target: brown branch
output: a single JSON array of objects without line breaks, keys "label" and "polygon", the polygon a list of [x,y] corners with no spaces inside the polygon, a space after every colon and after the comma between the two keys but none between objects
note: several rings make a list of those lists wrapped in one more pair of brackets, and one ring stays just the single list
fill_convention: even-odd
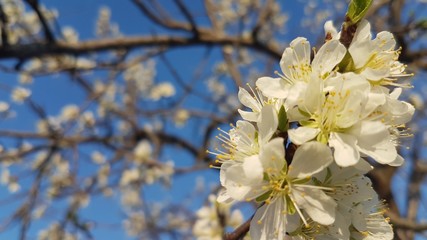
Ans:
[{"label": "brown branch", "polygon": [[340,39],[339,39],[342,44],[347,48],[349,47],[351,43],[355,33],[356,33],[357,27],[358,24],[353,24],[352,25],[351,20],[347,15],[344,23],[342,26]]},{"label": "brown branch", "polygon": [[132,1],[144,15],[144,16],[148,17],[151,21],[165,28],[173,30],[181,30],[190,31],[192,30],[192,26],[188,24],[172,20],[164,15],[164,14],[159,15],[159,13],[158,12],[154,12],[148,8],[148,7],[143,1],[139,0],[132,0]]},{"label": "brown branch", "polygon": [[399,212],[398,208],[394,200],[391,188],[391,181],[397,169],[397,168],[386,165],[382,165],[384,166],[378,166],[373,170],[366,175],[372,180],[373,187],[378,194],[380,198],[386,200],[391,212],[398,214]]},{"label": "brown branch", "polygon": [[7,46],[9,45],[8,34],[7,28],[8,20],[7,16],[4,11],[2,2],[1,4],[0,2],[0,17],[1,25],[0,27],[1,31],[1,35],[2,45]]},{"label": "brown branch", "polygon": [[427,224],[423,224],[417,223],[413,221],[399,217],[398,215],[394,213],[388,212],[387,215],[390,219],[390,223],[392,224],[394,228],[404,229],[407,230],[411,230],[415,232],[418,232],[427,231]]},{"label": "brown branch", "polygon": [[198,28],[196,22],[194,18],[191,14],[189,10],[185,5],[182,0],[175,0],[175,2],[182,13],[189,22],[191,27],[191,31],[195,34],[196,38],[199,33],[198,32]]},{"label": "brown branch", "polygon": [[36,13],[43,28],[44,33],[45,37],[49,43],[51,43],[55,42],[55,38],[54,35],[51,30],[46,19],[40,9],[38,2],[38,0],[25,0],[27,3]]},{"label": "brown branch", "polygon": [[270,45],[264,45],[256,42],[251,38],[244,38],[233,36],[219,36],[212,33],[203,33],[198,38],[175,36],[175,37],[166,35],[162,36],[149,36],[127,37],[112,39],[93,40],[77,43],[70,43],[59,41],[54,44],[42,43],[34,43],[30,44],[9,46],[0,48],[0,59],[26,59],[36,57],[40,57],[65,54],[81,55],[110,50],[130,49],[140,47],[180,47],[204,45],[215,45],[219,46],[230,45],[238,45],[254,49],[267,54],[276,59],[280,59],[281,55],[281,51]]},{"label": "brown branch", "polygon": [[[238,67],[235,63],[233,59],[232,52],[228,51],[227,46],[222,49],[222,53],[224,60],[227,65],[228,72],[229,72],[234,82],[237,87],[243,87],[243,81]],[[238,47],[236,50],[239,51]]]},{"label": "brown branch", "polygon": [[236,240],[241,239],[246,235],[250,228],[250,224],[253,217],[253,216],[250,218],[244,223],[237,228],[231,233],[225,233],[223,239],[226,240]]},{"label": "brown branch", "polygon": [[57,150],[56,146],[52,146],[48,154],[42,163],[38,168],[36,177],[29,193],[28,199],[17,212],[16,217],[22,219],[22,225],[20,229],[19,238],[21,240],[25,240],[27,232],[31,224],[32,219],[31,217],[31,213],[35,205],[40,192],[39,193],[41,183],[47,167],[54,154]]},{"label": "brown branch", "polygon": [[273,0],[267,0],[263,8],[259,11],[259,15],[255,26],[254,27],[252,32],[252,36],[256,39],[260,30],[261,30],[262,26],[271,18],[271,14],[274,2]]}]

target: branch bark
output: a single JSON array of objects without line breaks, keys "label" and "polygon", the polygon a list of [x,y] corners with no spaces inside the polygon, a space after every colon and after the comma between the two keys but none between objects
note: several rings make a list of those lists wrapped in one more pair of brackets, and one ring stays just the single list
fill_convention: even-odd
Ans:
[{"label": "branch bark", "polygon": [[280,50],[268,45],[261,44],[255,41],[251,38],[243,38],[235,36],[216,36],[213,34],[202,33],[198,38],[165,35],[163,36],[149,36],[127,37],[112,39],[93,40],[77,43],[68,43],[60,41],[53,44],[47,43],[36,43],[21,45],[16,45],[0,48],[0,59],[27,59],[31,58],[65,54],[84,55],[96,52],[111,50],[130,49],[140,47],[170,47],[168,48],[205,45],[215,45],[219,46],[230,45],[237,45],[250,48],[265,53],[273,58],[280,59],[281,55]]}]

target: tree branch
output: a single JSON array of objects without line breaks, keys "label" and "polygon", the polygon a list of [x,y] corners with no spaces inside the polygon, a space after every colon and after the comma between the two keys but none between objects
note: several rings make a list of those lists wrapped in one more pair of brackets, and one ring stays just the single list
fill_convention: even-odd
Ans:
[{"label": "tree branch", "polygon": [[59,41],[54,44],[44,43],[35,43],[23,45],[17,45],[0,48],[0,59],[27,59],[35,57],[40,57],[65,54],[82,55],[109,50],[130,49],[140,47],[179,47],[203,45],[216,45],[220,46],[229,45],[238,45],[254,49],[267,54],[276,59],[280,59],[281,55],[280,51],[274,47],[257,43],[251,38],[243,38],[235,36],[218,36],[204,33],[197,38],[174,36],[149,36],[127,37],[112,39],[93,40],[77,43],[70,43]]},{"label": "tree branch", "polygon": [[252,215],[248,220],[237,228],[231,233],[225,233],[223,239],[226,240],[236,240],[241,239],[246,235],[250,228],[250,224],[253,217]]},{"label": "tree branch", "polygon": [[51,30],[46,19],[40,9],[38,2],[38,0],[25,0],[30,7],[35,11],[38,17],[43,28],[44,33],[45,37],[49,43],[53,43],[55,42],[55,38],[54,35]]}]

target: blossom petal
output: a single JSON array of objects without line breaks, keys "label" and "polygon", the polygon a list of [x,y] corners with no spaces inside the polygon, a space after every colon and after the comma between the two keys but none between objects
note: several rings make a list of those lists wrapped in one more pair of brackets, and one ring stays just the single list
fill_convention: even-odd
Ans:
[{"label": "blossom petal", "polygon": [[356,127],[351,130],[353,135],[357,136],[357,146],[359,151],[371,157],[376,161],[383,164],[390,164],[395,160],[397,156],[397,152],[395,147],[391,140],[390,134],[387,127],[382,123],[378,121],[363,121]]},{"label": "blossom petal", "polygon": [[261,107],[259,103],[248,91],[243,88],[239,87],[238,98],[241,103],[245,106],[253,110],[258,112],[261,111]]},{"label": "blossom petal", "polygon": [[360,160],[360,155],[357,149],[357,138],[351,135],[346,134],[342,133],[334,133],[334,132],[330,134],[329,142],[329,146],[334,147],[334,157],[337,164],[342,167],[346,167],[354,165]]},{"label": "blossom petal", "polygon": [[284,99],[288,96],[289,92],[290,85],[285,84],[284,80],[280,78],[262,77],[256,81],[256,85],[257,87],[265,96],[275,98],[280,98]]},{"label": "blossom petal", "polygon": [[330,20],[326,22],[325,22],[324,26],[324,30],[326,34],[331,34],[329,35],[333,38],[336,38],[338,33],[337,29],[333,26],[333,22],[334,21]]},{"label": "blossom petal", "polygon": [[337,64],[341,62],[347,51],[344,45],[339,42],[339,40],[334,39],[327,42],[320,48],[318,52],[315,56],[312,63],[313,70],[317,72],[321,76],[325,75],[326,73],[330,73]]},{"label": "blossom petal", "polygon": [[244,111],[240,109],[238,109],[238,111],[241,116],[244,120],[254,122],[258,122],[259,120],[260,114],[255,112],[248,111]]},{"label": "blossom petal", "polygon": [[221,177],[221,184],[225,187],[228,196],[236,200],[242,201],[243,200],[249,200],[253,199],[267,191],[262,188],[264,183],[261,181],[256,181],[256,179],[249,177],[247,177],[242,164],[230,164],[225,168],[221,167],[221,173],[223,177]]},{"label": "blossom petal", "polygon": [[322,79],[318,78],[312,78],[311,82],[306,86],[304,97],[299,104],[299,108],[304,111],[308,113],[313,113],[317,111],[321,106],[324,101],[325,97],[325,93],[323,92],[324,88],[324,82]]},{"label": "blossom petal", "polygon": [[380,80],[386,77],[390,74],[390,69],[385,67],[383,68],[375,69],[367,67],[360,73],[369,80],[376,81]]},{"label": "blossom petal", "polygon": [[360,116],[363,109],[362,110],[363,103],[367,100],[366,96],[367,94],[363,92],[359,91],[354,91],[349,94],[349,98],[343,107],[340,112],[340,116],[336,118],[336,125],[340,127],[341,128],[348,128],[360,121]]},{"label": "blossom petal", "polygon": [[386,109],[386,111],[390,113],[392,120],[393,125],[397,125],[404,124],[408,122],[412,119],[415,109],[413,105],[404,101],[402,101],[394,99],[388,99]]},{"label": "blossom petal", "polygon": [[340,239],[351,239],[350,236],[349,226],[351,223],[351,219],[348,219],[348,217],[343,215],[339,212],[337,211],[335,215],[335,220],[333,224],[328,226],[329,231],[324,235],[319,237],[318,239],[316,236],[316,240],[321,240]]},{"label": "blossom petal", "polygon": [[251,155],[253,156],[246,157],[243,162],[242,166],[246,177],[251,183],[261,182],[263,178],[263,174],[264,170],[263,169],[262,164],[258,155]]},{"label": "blossom petal", "polygon": [[364,107],[364,109],[360,117],[360,119],[364,119],[366,118],[380,106],[386,103],[386,98],[384,93],[372,92],[370,92],[368,96],[368,101],[366,101],[366,103]]},{"label": "blossom petal", "polygon": [[304,127],[299,127],[295,129],[292,129],[288,130],[289,137],[291,141],[295,144],[300,145],[309,141],[313,139],[320,133],[320,129],[318,128],[305,127],[303,126]]},{"label": "blossom petal", "polygon": [[286,230],[287,216],[285,213],[286,208],[285,199],[280,197],[273,202],[269,204],[265,204],[258,209],[257,210],[251,222],[250,227],[250,235],[252,239],[266,240],[277,239],[284,239],[286,235]]},{"label": "blossom petal", "polygon": [[334,199],[324,193],[322,190],[313,188],[295,187],[291,193],[292,197],[300,208],[304,209],[311,218],[315,221],[323,225],[329,225],[335,222],[335,211],[337,204]]},{"label": "blossom petal", "polygon": [[263,146],[263,147],[260,154],[260,158],[262,162],[262,168],[276,170],[278,173],[282,170],[285,163],[285,159],[284,140],[283,138],[275,138],[269,142]]},{"label": "blossom petal", "polygon": [[308,142],[298,147],[295,153],[293,158],[292,163],[289,168],[288,175],[289,177],[294,178],[301,179],[306,177],[311,176],[321,171],[334,161],[333,159],[331,151],[328,146],[319,142]]},{"label": "blossom petal", "polygon": [[265,105],[261,111],[261,121],[257,124],[259,132],[259,145],[262,146],[263,144],[268,142],[277,129],[278,125],[278,117],[276,112],[272,105]]},{"label": "blossom petal", "polygon": [[285,102],[286,109],[290,109],[296,106],[301,99],[302,98],[304,97],[306,89],[307,89],[307,84],[304,82],[295,82],[291,87],[288,95]]},{"label": "blossom petal", "polygon": [[229,196],[226,190],[224,189],[222,189],[219,193],[217,199],[218,202],[220,203],[231,204],[235,202],[235,200]]},{"label": "blossom petal", "polygon": [[404,158],[400,155],[398,153],[396,159],[392,162],[388,164],[391,166],[397,167],[400,166],[404,163]]},{"label": "blossom petal", "polygon": [[283,54],[280,62],[280,66],[282,71],[286,77],[297,82],[304,80],[299,78],[305,74],[306,68],[310,66],[310,44],[307,39],[302,37],[298,37],[290,43],[290,47],[286,48]]},{"label": "blossom petal", "polygon": [[373,170],[373,167],[370,163],[363,159],[361,159],[358,163],[353,166],[354,167],[358,170],[362,172],[362,174],[365,174],[372,170]]},{"label": "blossom petal", "polygon": [[359,205],[354,206],[351,211],[352,212],[351,216],[352,218],[352,223],[355,228],[360,231],[366,231],[367,226],[366,225],[366,221],[364,211],[367,211],[362,208],[365,207],[363,204],[359,204]]},{"label": "blossom petal", "polygon": [[396,41],[392,33],[391,33],[387,31],[383,31],[379,33],[378,33],[375,39],[372,41],[373,43],[376,47],[378,49],[381,51],[389,51],[394,50],[396,45]]},{"label": "blossom petal", "polygon": [[289,234],[297,230],[301,227],[301,219],[299,215],[300,214],[288,214],[287,217],[287,221],[286,228]]},{"label": "blossom petal", "polygon": [[360,68],[364,66],[368,60],[369,60],[367,56],[370,56],[373,48],[371,41],[372,36],[371,33],[371,28],[369,22],[366,20],[362,20],[358,25],[356,32],[348,50],[352,58],[356,68]]}]

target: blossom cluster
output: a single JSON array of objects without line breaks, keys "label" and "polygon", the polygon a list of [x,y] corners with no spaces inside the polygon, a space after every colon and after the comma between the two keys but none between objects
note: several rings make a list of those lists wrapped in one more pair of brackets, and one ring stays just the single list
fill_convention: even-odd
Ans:
[{"label": "blossom cluster", "polygon": [[256,88],[249,91],[241,88],[238,95],[240,101],[247,109],[238,111],[242,117],[229,132],[223,131],[218,137],[223,143],[224,150],[217,150],[216,154],[220,167],[220,181],[223,188],[217,200],[221,203],[232,203],[238,201],[255,201],[260,205],[251,221],[250,232],[251,239],[393,239],[392,227],[384,216],[385,206],[372,188],[371,180],[363,176],[373,168],[372,164],[400,165],[405,161],[396,150],[402,137],[410,136],[405,125],[413,116],[414,106],[399,99],[402,89],[410,85],[397,82],[400,78],[412,75],[405,72],[405,66],[398,61],[399,51],[396,47],[396,42],[391,32],[381,32],[373,39],[369,22],[362,19],[349,47],[345,47],[339,40],[341,33],[334,28],[331,21],[325,24],[326,41],[312,57],[310,44],[305,38],[297,37],[284,52],[280,64],[281,71],[276,78],[262,77],[256,81]]},{"label": "blossom cluster", "polygon": [[240,210],[236,209],[232,211],[230,209],[231,205],[218,203],[217,204],[215,195],[211,194],[209,197],[210,206],[205,206],[199,209],[196,213],[197,219],[193,227],[193,233],[198,239],[215,240],[219,240],[223,239],[223,227],[220,225],[224,225],[234,227],[238,227],[243,221],[243,216]]}]

